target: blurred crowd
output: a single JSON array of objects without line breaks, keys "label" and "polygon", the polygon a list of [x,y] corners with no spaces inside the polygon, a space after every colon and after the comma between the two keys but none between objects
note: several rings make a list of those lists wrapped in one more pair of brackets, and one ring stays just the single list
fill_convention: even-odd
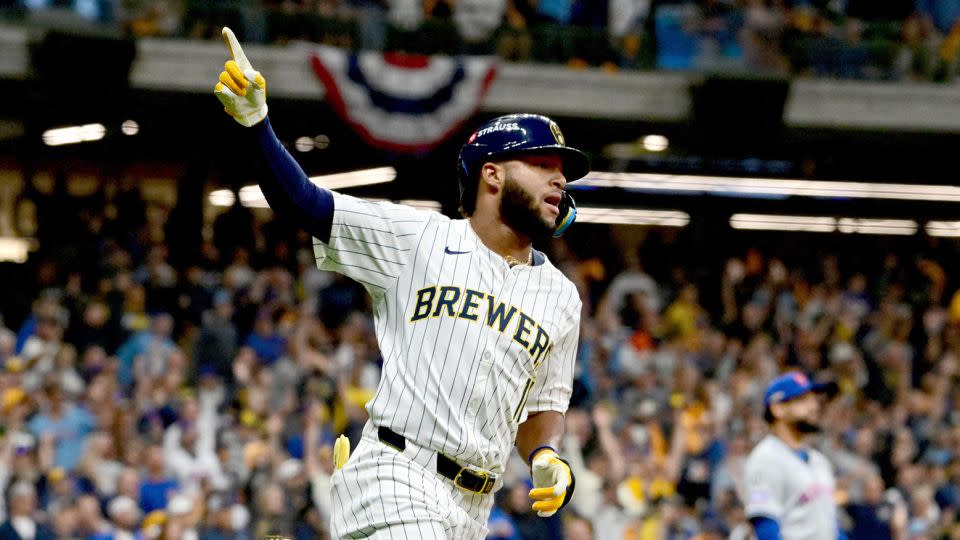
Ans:
[{"label": "blurred crowd", "polygon": [[[41,247],[27,267],[32,282],[5,286],[4,323],[0,329],[0,538],[16,529],[21,537],[103,539],[258,539],[270,533],[301,539],[326,538],[333,440],[343,432],[356,444],[381,367],[368,298],[359,284],[315,268],[310,238],[286,225],[237,205],[216,217],[193,253],[179,249],[188,241],[174,211],[144,200],[134,184],[118,184],[84,202],[27,192],[35,209],[27,212]],[[841,525],[853,539],[960,539],[960,414],[960,294],[946,270],[956,264],[956,245],[929,252],[889,252],[875,262],[856,250],[791,258],[774,249],[728,248],[717,257],[665,230],[649,229],[645,235],[617,234],[616,258],[588,248],[602,232],[585,225],[566,239],[545,246],[554,262],[579,286],[584,307],[574,389],[562,450],[578,478],[572,504],[554,518],[542,519],[530,511],[528,472],[520,457],[514,454],[489,523],[492,539],[569,539],[708,540],[750,537],[740,497],[744,459],[766,430],[760,407],[766,382],[789,367],[838,384],[839,392],[824,408],[821,433],[811,441],[831,458],[837,472]],[[29,299],[26,311],[16,311],[16,298]]]},{"label": "blurred crowd", "polygon": [[10,0],[0,1],[0,13],[39,24],[70,18],[77,24],[95,23],[113,27],[135,37],[219,38],[219,27],[229,24],[244,41],[282,44],[297,39],[345,47],[433,54],[493,54],[510,61],[566,64],[572,67],[598,66],[610,70],[665,69],[779,76],[804,76],[883,80],[919,80],[948,81],[955,78],[960,62],[960,0],[653,0],[218,0]]}]

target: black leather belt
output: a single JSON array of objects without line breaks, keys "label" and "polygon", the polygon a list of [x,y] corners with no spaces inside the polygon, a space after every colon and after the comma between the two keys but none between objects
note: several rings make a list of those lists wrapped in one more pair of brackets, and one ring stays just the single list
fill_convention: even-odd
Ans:
[{"label": "black leather belt", "polygon": [[[461,466],[455,461],[440,453],[436,453],[437,473],[451,480],[454,484],[463,489],[471,492],[485,494],[490,492],[496,483],[497,476],[485,471],[472,469]],[[406,441],[403,436],[385,427],[378,427],[378,437],[380,441],[402,452],[406,447]]]}]

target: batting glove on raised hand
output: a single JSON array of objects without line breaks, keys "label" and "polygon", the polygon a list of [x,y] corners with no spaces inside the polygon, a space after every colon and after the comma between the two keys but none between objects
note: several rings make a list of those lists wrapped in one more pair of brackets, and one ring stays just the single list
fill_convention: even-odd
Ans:
[{"label": "batting glove on raised hand", "polygon": [[214,92],[224,106],[226,112],[242,125],[246,127],[253,126],[267,117],[266,92],[266,82],[259,72],[255,71],[245,55],[235,35],[228,27],[224,27],[222,31],[223,38],[229,48],[232,59],[225,63],[225,70],[220,73]]},{"label": "batting glove on raised hand", "polygon": [[532,507],[540,517],[550,517],[569,502],[575,487],[575,479],[567,462],[560,458],[552,448],[547,447],[536,451],[531,462],[531,472],[534,488],[529,493],[530,498],[534,500]]}]

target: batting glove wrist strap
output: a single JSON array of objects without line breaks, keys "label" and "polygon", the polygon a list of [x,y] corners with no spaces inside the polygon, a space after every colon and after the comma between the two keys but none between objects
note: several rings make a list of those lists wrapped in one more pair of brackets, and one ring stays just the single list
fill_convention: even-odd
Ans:
[{"label": "batting glove wrist strap", "polygon": [[543,450],[549,450],[556,453],[556,449],[549,445],[543,445],[534,449],[529,455],[527,461],[528,464],[531,464],[538,453]]}]

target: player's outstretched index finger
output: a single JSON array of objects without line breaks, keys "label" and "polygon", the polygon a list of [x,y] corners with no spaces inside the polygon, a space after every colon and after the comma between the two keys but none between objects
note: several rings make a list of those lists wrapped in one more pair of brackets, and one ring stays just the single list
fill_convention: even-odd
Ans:
[{"label": "player's outstretched index finger", "polygon": [[245,55],[240,44],[232,30],[225,26],[222,30],[222,36],[230,52],[231,56],[235,61],[242,72],[252,68],[252,66]]}]

